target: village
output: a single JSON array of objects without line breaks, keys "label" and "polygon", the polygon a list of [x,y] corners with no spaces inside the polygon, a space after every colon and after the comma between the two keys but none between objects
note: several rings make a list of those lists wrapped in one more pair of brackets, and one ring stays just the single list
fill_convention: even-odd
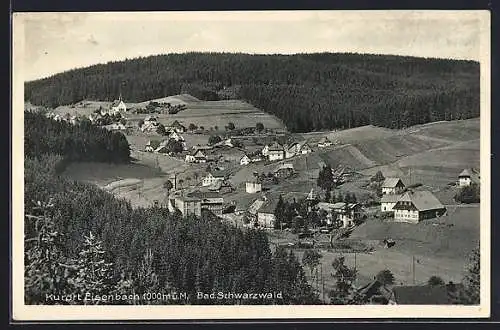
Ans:
[{"label": "village", "polygon": [[[479,171],[472,165],[457,172],[455,180],[441,189],[417,182],[411,177],[394,175],[393,171],[384,171],[383,167],[372,174],[367,170],[354,168],[351,164],[336,160],[330,163],[315,155],[351,148],[350,144],[327,135],[305,138],[288,134],[284,128],[268,127],[258,121],[253,127],[238,125],[228,120],[224,125],[210,127],[203,122],[190,122],[188,118],[177,119],[187,107],[163,102],[150,102],[144,107],[127,106],[120,97],[109,105],[103,102],[96,110],[85,116],[49,113],[48,117],[73,123],[86,120],[109,129],[123,132],[130,142],[133,157],[158,167],[162,174],[160,178],[154,178],[156,187],[147,198],[144,191],[149,182],[139,179],[124,178],[109,183],[103,188],[132,200],[139,199],[143,201],[142,206],[166,207],[171,212],[179,212],[184,216],[199,216],[208,211],[223,221],[241,228],[266,230],[273,247],[282,246],[302,255],[309,249],[318,249],[325,256],[332,253],[354,256],[354,267],[378,253],[384,254],[407,244],[397,237],[385,236],[377,239],[357,237],[356,227],[364,228],[371,223],[382,223],[384,227],[400,224],[413,227],[443,225],[442,218],[449,230],[453,224],[448,223],[451,214],[457,212],[461,203],[449,198],[450,192],[457,194],[466,187],[480,184]],[[447,292],[433,286],[416,285],[414,261],[410,271],[401,271],[399,285],[390,290],[375,277],[377,271],[361,271],[360,290],[370,291],[376,302],[382,294],[384,303],[412,303],[411,299],[429,298],[424,303],[447,303]],[[310,279],[325,300],[325,278],[321,261],[321,276],[311,270]],[[174,164],[165,169],[163,163]]]}]

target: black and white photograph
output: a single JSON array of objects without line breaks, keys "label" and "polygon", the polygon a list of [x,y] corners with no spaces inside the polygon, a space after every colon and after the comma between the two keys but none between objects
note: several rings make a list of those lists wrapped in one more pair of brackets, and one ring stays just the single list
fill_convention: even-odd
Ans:
[{"label": "black and white photograph", "polygon": [[123,319],[315,318],[484,317],[489,316],[490,291],[490,14],[486,11],[326,11],[129,12],[32,12],[13,14],[13,205],[12,226],[14,318],[30,320]]}]

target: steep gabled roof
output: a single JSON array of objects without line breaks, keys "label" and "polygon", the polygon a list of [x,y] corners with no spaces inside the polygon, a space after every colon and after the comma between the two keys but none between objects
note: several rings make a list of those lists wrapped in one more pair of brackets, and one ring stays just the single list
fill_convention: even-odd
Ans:
[{"label": "steep gabled roof", "polygon": [[278,143],[277,144],[276,142],[271,145],[270,145],[268,150],[271,151],[284,151],[284,147]]},{"label": "steep gabled roof", "polygon": [[398,201],[399,202],[405,201],[410,202],[416,207],[418,211],[423,211],[441,209],[445,208],[441,202],[429,191],[415,191],[413,192],[409,191],[404,194]]},{"label": "steep gabled roof", "polygon": [[459,175],[459,177],[471,177],[471,174],[469,170],[468,169],[464,169]]},{"label": "steep gabled roof", "polygon": [[448,296],[448,292],[445,286],[429,286],[397,286],[393,288],[394,299],[397,304],[424,305],[437,305],[450,304]]},{"label": "steep gabled roof", "polygon": [[394,177],[390,177],[385,179],[382,185],[383,188],[394,188],[400,183],[404,185],[401,179],[399,178]]},{"label": "steep gabled roof", "polygon": [[257,213],[262,206],[263,204],[264,206],[265,201],[261,200],[262,199],[257,199],[252,203],[248,209],[248,211],[249,213],[254,215],[257,214]]}]

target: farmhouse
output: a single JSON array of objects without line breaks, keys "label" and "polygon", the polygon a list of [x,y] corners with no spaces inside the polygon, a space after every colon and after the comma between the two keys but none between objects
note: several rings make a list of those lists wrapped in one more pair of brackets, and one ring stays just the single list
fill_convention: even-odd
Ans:
[{"label": "farmhouse", "polygon": [[274,175],[278,178],[287,178],[291,176],[294,172],[294,169],[293,164],[289,163],[285,163],[278,166],[274,171]]},{"label": "farmhouse", "polygon": [[297,145],[297,154],[307,154],[312,152],[312,149],[307,142],[308,141],[302,141],[304,142],[299,142]]},{"label": "farmhouse", "polygon": [[323,148],[328,147],[332,145],[332,142],[326,137],[322,137],[318,142],[318,148]]},{"label": "farmhouse", "polygon": [[181,124],[176,120],[173,123],[167,126],[165,126],[167,132],[168,131],[169,131],[177,133],[184,133],[187,131],[186,127]]},{"label": "farmhouse", "polygon": [[201,210],[207,210],[220,217],[222,214],[224,200],[222,196],[221,196],[216,192],[209,191],[209,192],[196,191],[188,194],[188,196],[196,198],[200,200],[200,206]]},{"label": "farmhouse", "polygon": [[442,215],[446,212],[446,208],[441,203],[430,191],[408,191],[397,201],[393,208],[394,212],[394,220],[400,222],[418,223],[420,221],[426,219],[438,217]]},{"label": "farmhouse", "polygon": [[208,172],[206,176],[202,179],[202,186],[206,186],[204,187],[210,186],[216,183],[216,182],[225,180],[230,177],[230,173],[227,171],[221,170],[223,171],[214,171]]},{"label": "farmhouse", "polygon": [[159,124],[156,117],[154,116],[146,116],[143,124],[140,128],[142,132],[148,132],[155,131],[157,127]]},{"label": "farmhouse", "polygon": [[191,197],[176,197],[169,200],[168,208],[170,212],[175,212],[176,208],[185,216],[192,215],[201,216],[201,201],[199,198]]},{"label": "farmhouse", "polygon": [[207,162],[207,158],[206,156],[201,150],[197,149],[195,150],[194,150],[185,157],[185,161],[191,163],[205,163]]},{"label": "farmhouse", "polygon": [[249,193],[253,194],[254,193],[261,192],[262,190],[262,184],[255,178],[246,182],[246,192]]},{"label": "farmhouse", "polygon": [[392,177],[394,178],[386,178],[383,183],[382,186],[382,194],[401,194],[405,188],[405,186],[402,181],[401,179]]},{"label": "farmhouse", "polygon": [[274,213],[276,208],[277,202],[277,201],[266,200],[263,205],[259,208],[257,215],[257,222],[259,226],[266,228],[274,228],[274,225],[276,221],[276,217]]},{"label": "farmhouse", "polygon": [[329,226],[338,222],[339,222],[343,228],[351,227],[359,218],[361,214],[361,205],[354,203],[346,203],[344,202],[332,203],[321,202],[317,204],[318,208],[326,212],[326,221]]},{"label": "farmhouse", "polygon": [[246,154],[244,155],[240,158],[240,165],[248,165],[251,161],[250,156],[249,158]]},{"label": "farmhouse", "polygon": [[381,198],[381,211],[384,212],[393,212],[393,208],[396,204],[398,200],[403,196],[399,194],[383,194]]},{"label": "farmhouse", "polygon": [[232,185],[228,180],[224,179],[222,180],[218,180],[214,183],[212,185],[208,186],[208,190],[213,191],[215,191],[222,194],[230,193],[230,192],[234,191],[234,187]]},{"label": "farmhouse", "polygon": [[471,175],[469,170],[467,169],[465,169],[459,174],[458,179],[459,177],[459,182],[458,182],[460,187],[470,186],[471,184]]},{"label": "farmhouse", "polygon": [[277,143],[273,143],[272,145],[267,145],[263,148],[262,153],[263,156],[267,157],[270,161],[281,160],[285,158],[285,149],[281,145]]}]

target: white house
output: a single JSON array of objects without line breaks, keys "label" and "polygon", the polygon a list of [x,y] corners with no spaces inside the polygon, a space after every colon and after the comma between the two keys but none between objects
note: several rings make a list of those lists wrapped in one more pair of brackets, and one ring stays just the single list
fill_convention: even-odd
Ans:
[{"label": "white house", "polygon": [[268,147],[267,156],[270,161],[283,160],[285,157],[285,152],[284,147],[277,143],[275,143]]},{"label": "white house", "polygon": [[408,191],[397,201],[393,208],[394,212],[394,221],[401,222],[417,223],[422,220],[441,216],[446,213],[446,209],[442,204],[430,191]]},{"label": "white house", "polygon": [[193,163],[206,163],[207,159],[206,155],[200,150],[198,149],[194,150],[190,153],[191,154],[186,155],[185,160],[186,162]]},{"label": "white house", "polygon": [[246,154],[244,155],[240,158],[240,165],[248,165],[251,161],[251,160]]},{"label": "white house", "polygon": [[401,179],[392,177],[394,178],[386,178],[383,183],[382,186],[382,194],[400,194],[404,191],[405,187],[405,186]]},{"label": "white house", "polygon": [[207,174],[202,180],[202,186],[210,186],[214,184],[219,181],[223,181],[229,177],[229,172],[225,171],[214,171],[207,173]]},{"label": "white house", "polygon": [[469,170],[468,169],[464,169],[458,176],[459,180],[458,182],[460,187],[463,187],[470,186],[472,182],[471,178],[471,174]]},{"label": "white house", "polygon": [[262,206],[259,209],[257,213],[257,222],[260,227],[269,228],[274,228],[274,225],[276,221],[276,217],[274,213],[275,211],[276,205],[277,203],[273,201],[267,200],[266,200]]},{"label": "white house", "polygon": [[384,194],[381,198],[381,211],[384,212],[393,212],[393,208],[402,195],[396,194]]},{"label": "white house", "polygon": [[312,152],[312,149],[307,142],[308,141],[302,141],[297,144],[297,153],[300,154],[307,154]]},{"label": "white house", "polygon": [[262,191],[262,187],[261,183],[256,180],[251,180],[246,182],[246,192],[249,193],[255,193],[260,192]]},{"label": "white house", "polygon": [[321,202],[316,205],[319,209],[326,211],[327,214],[326,219],[327,224],[330,225],[336,222],[341,222],[343,228],[347,228],[353,226],[355,221],[358,219],[361,213],[361,205],[354,203],[346,203],[344,202],[332,203]]}]

